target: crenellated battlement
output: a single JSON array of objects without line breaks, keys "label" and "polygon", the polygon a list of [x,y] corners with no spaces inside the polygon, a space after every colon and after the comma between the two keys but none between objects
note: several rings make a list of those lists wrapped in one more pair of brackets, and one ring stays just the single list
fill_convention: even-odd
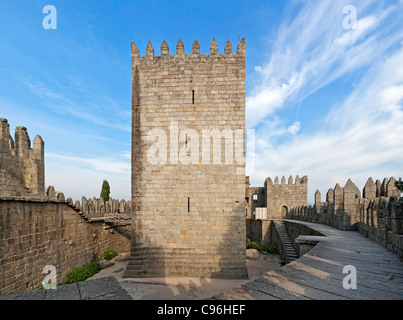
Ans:
[{"label": "crenellated battlement", "polygon": [[29,195],[42,197],[45,195],[44,176],[44,143],[42,138],[38,134],[34,139],[32,149],[30,139],[26,128],[21,126],[15,127],[15,138],[13,139],[10,134],[10,128],[7,119],[0,119],[0,177],[1,181],[0,190],[0,196],[18,196]]},{"label": "crenellated battlement", "polygon": [[140,63],[153,61],[154,63],[159,61],[164,62],[183,60],[195,62],[199,61],[222,62],[234,60],[238,57],[244,59],[245,57],[245,38],[239,41],[236,51],[234,54],[232,44],[228,39],[225,45],[223,53],[219,53],[219,47],[214,37],[210,45],[210,54],[200,54],[200,46],[197,40],[194,41],[192,45],[192,52],[187,54],[185,52],[185,47],[181,39],[179,39],[176,45],[176,54],[170,54],[169,46],[164,39],[160,47],[160,55],[156,55],[153,47],[151,41],[149,41],[145,49],[145,56],[141,57],[140,52],[135,43],[131,41],[131,49],[133,65]]},{"label": "crenellated battlement", "polygon": [[393,177],[389,178],[384,178],[382,182],[377,179],[375,183],[371,176],[367,181],[361,193],[360,189],[349,178],[343,187],[338,183],[327,191],[325,201],[322,201],[319,189],[315,193],[315,205],[309,210],[305,210],[305,206],[299,206],[291,209],[287,218],[316,222],[329,225],[344,230],[352,230],[356,228],[357,224],[363,221],[363,212],[368,212],[370,207],[386,199],[393,197],[400,198],[400,192],[395,185],[396,179]]},{"label": "crenellated battlement", "polygon": [[315,205],[307,207],[306,205],[293,207],[286,216],[287,219],[292,219],[324,224],[343,230],[356,230],[370,239],[382,245],[391,251],[398,254],[403,260],[403,243],[400,241],[403,235],[403,198],[398,199],[402,194],[395,184],[396,180],[394,177],[389,178],[384,178],[382,182],[377,179],[375,183],[371,176],[367,181],[361,193],[358,187],[349,178],[343,188],[337,183],[334,188],[330,188],[327,193],[325,201],[322,202],[320,190],[315,191]]},{"label": "crenellated battlement", "polygon": [[[210,54],[203,54],[198,40],[193,42],[190,54],[180,39],[175,48],[163,40],[158,54],[150,41],[145,48],[145,56],[141,57],[140,52],[135,43],[131,42],[132,66],[132,199],[134,215],[132,253],[135,258],[128,266],[125,276],[165,276],[236,277],[242,278],[246,276],[245,251],[245,224],[243,202],[245,198],[245,188],[244,163],[229,162],[222,165],[200,165],[190,161],[187,165],[178,161],[178,156],[183,150],[176,147],[176,141],[181,141],[180,132],[190,133],[190,142],[194,143],[192,132],[202,132],[206,130],[232,130],[245,131],[245,39],[240,40],[235,54],[229,40],[221,50],[214,38],[210,45]],[[156,132],[169,132],[169,147],[166,154],[167,162],[150,163],[150,148],[154,144],[149,137]],[[195,146],[187,150],[188,160],[195,155]],[[138,259],[137,254],[151,256],[151,260]],[[201,261],[196,268],[191,267],[194,259]],[[212,260],[211,251],[221,252]],[[211,156],[202,152],[200,160]],[[193,216],[204,217],[197,221]],[[186,136],[185,148],[189,147]]]},{"label": "crenellated battlement", "polygon": [[287,186],[294,185],[301,185],[308,184],[308,177],[306,176],[299,178],[298,174],[295,178],[295,180],[294,181],[291,175],[290,175],[286,183],[285,176],[282,176],[281,181],[281,183],[279,182],[280,180],[278,176],[275,177],[274,182],[274,184],[270,177],[266,178],[265,185],[269,186],[280,185],[278,186],[285,185],[289,185]]},{"label": "crenellated battlement", "polygon": [[287,214],[289,209],[306,204],[307,202],[308,176],[304,176],[301,178],[297,175],[294,180],[292,176],[290,175],[287,181],[284,175],[281,179],[277,176],[274,178],[274,182],[270,177],[266,178],[263,188],[252,187],[248,188],[249,195],[248,198],[252,200],[254,196],[257,201],[250,201],[246,203],[247,219],[254,218],[253,214],[256,208],[267,208],[267,215],[266,219],[277,219],[282,218]]}]

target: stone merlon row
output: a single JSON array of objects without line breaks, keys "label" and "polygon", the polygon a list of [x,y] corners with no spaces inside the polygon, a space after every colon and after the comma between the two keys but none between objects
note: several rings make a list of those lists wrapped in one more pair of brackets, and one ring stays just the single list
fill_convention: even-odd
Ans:
[{"label": "stone merlon row", "polygon": [[[308,178],[309,177],[305,176],[301,178],[297,175],[295,179],[295,184],[307,184],[308,182]],[[265,181],[265,185],[273,185],[273,182],[271,178],[269,176]],[[292,176],[289,176],[288,181],[288,185],[294,185]],[[276,176],[274,181],[274,185],[279,185],[279,177]],[[284,176],[283,176],[281,180],[281,185],[285,185],[286,184],[286,180]]]},{"label": "stone merlon row", "polygon": [[67,202],[76,209],[80,211],[89,217],[98,217],[102,216],[106,213],[118,213],[118,209],[120,213],[126,212],[127,213],[131,211],[131,201],[119,200],[110,198],[107,202],[99,198],[87,198],[83,196],[80,204],[80,200],[74,201],[70,198],[66,198],[62,192],[56,192],[53,186],[49,186],[46,193],[47,197],[51,200],[55,200],[65,202]]},{"label": "stone merlon row", "polygon": [[[362,198],[370,200],[380,197],[400,196],[400,192],[395,185],[396,181],[394,177],[389,178],[384,178],[383,182],[377,179],[375,183],[371,177],[367,181],[363,189]],[[328,190],[326,197],[326,202],[329,202],[331,204],[337,204],[343,202],[343,195],[346,191],[350,191],[350,193],[354,193],[354,198],[361,198],[361,193],[357,186],[349,178],[347,182],[343,188],[337,183],[335,187]],[[321,194],[318,189],[315,194],[315,203],[317,204],[321,202]]]},{"label": "stone merlon row", "polygon": [[[210,55],[219,55],[218,45],[214,37],[210,45]],[[169,56],[169,49],[168,45],[164,39],[161,45],[160,49],[161,57]],[[185,49],[183,43],[180,38],[176,45],[176,55],[185,55]],[[237,47],[236,53],[244,55],[245,53],[245,38],[242,38]],[[228,39],[224,48],[224,55],[228,55],[233,53],[233,47],[230,41]],[[146,57],[154,57],[154,49],[150,41],[149,41],[146,47]],[[197,40],[195,40],[192,46],[192,55],[200,55],[200,46]],[[131,42],[131,50],[133,58],[141,56],[138,49],[134,42]]]}]

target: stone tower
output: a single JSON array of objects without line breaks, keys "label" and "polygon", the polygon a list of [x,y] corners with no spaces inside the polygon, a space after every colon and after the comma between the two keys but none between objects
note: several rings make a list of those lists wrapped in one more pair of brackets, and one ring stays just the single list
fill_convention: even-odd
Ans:
[{"label": "stone tower", "polygon": [[11,136],[8,121],[5,119],[0,119],[0,196],[9,197],[20,196],[45,197],[45,181],[44,158],[44,143],[42,138],[38,135],[34,138],[32,149],[30,139],[26,128],[21,126],[15,128],[15,141]]},{"label": "stone tower", "polygon": [[132,59],[132,192],[133,214],[132,249],[125,277],[182,276],[221,278],[247,278],[245,250],[246,231],[244,210],[245,186],[245,39],[240,40],[235,54],[228,40],[223,53],[219,53],[217,42],[213,39],[210,46],[210,54],[201,54],[199,43],[194,41],[191,54],[186,54],[181,39],[176,46],[176,54],[170,54],[168,44],[163,40],[159,56],[155,55],[150,41],[146,48],[146,55],[141,57],[135,44],[131,43]]},{"label": "stone tower", "polygon": [[273,184],[271,178],[267,178],[265,182],[266,189],[267,219],[281,219],[285,217],[290,209],[294,207],[307,205],[307,197],[308,177],[306,176],[300,178],[297,174],[294,184],[291,175],[288,179],[287,184],[284,176],[283,176],[280,184],[278,176],[275,179]]}]

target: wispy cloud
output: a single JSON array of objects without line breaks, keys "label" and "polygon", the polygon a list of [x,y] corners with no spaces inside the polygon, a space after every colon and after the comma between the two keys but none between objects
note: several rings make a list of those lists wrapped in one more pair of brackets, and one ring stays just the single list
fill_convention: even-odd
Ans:
[{"label": "wispy cloud", "polygon": [[[342,9],[349,1],[313,1],[305,3],[303,8],[293,20],[287,20],[279,27],[277,38],[273,40],[272,52],[269,60],[262,65],[255,68],[256,76],[262,81],[255,87],[247,98],[247,127],[255,127],[291,102],[309,95],[338,78],[373,62],[374,58],[378,58],[393,45],[401,35],[395,32],[394,36],[382,37],[390,31],[390,27],[377,28],[396,7],[392,6],[378,12],[376,11],[365,16],[358,15],[357,30],[345,30],[342,25],[344,16]],[[357,9],[359,14],[375,1],[361,1]],[[303,96],[299,95],[303,88]]]},{"label": "wispy cloud", "polygon": [[[309,187],[319,189],[323,194],[337,182],[342,184],[351,177],[361,188],[370,175],[375,179],[401,174],[403,167],[403,125],[403,51],[401,41],[403,37],[403,29],[398,19],[389,19],[398,10],[402,12],[402,3],[381,8],[373,5],[374,1],[361,1],[358,10],[358,28],[354,30],[344,30],[341,26],[343,5],[338,1],[323,1],[306,4],[294,20],[285,22],[279,29],[278,36],[274,41],[274,48],[269,62],[256,69],[262,78],[262,82],[247,99],[247,125],[257,127],[256,138],[256,168],[251,180],[253,184],[261,185],[265,177],[281,175],[309,175]],[[278,111],[287,107],[287,103],[299,99],[300,89],[304,92],[301,99],[313,94],[320,88],[345,75],[359,70],[360,80],[352,88],[350,92],[343,92],[344,98],[331,106],[322,106],[325,116],[319,120],[316,128],[309,132],[300,132],[302,124],[297,121],[289,126],[279,115]],[[294,133],[277,145],[270,140],[274,132],[281,134]],[[310,201],[315,190],[310,190]],[[360,12],[367,12],[366,15],[360,17]],[[362,66],[368,66],[363,72]]]},{"label": "wispy cloud", "polygon": [[53,112],[67,114],[94,124],[117,129],[129,132],[131,131],[130,122],[130,114],[126,111],[125,113],[121,104],[110,96],[97,90],[92,92],[84,87],[74,88],[76,87],[65,88],[62,91],[56,88],[52,88],[44,83],[39,81],[25,78],[23,81],[33,93],[39,97],[44,101],[45,105],[52,109]]},{"label": "wispy cloud", "polygon": [[56,154],[46,153],[46,158],[50,159],[50,161],[55,160],[72,164],[74,163],[79,165],[81,167],[86,167],[91,170],[98,171],[105,173],[120,174],[130,174],[131,170],[131,166],[130,159],[129,161],[127,155],[129,152],[123,154],[123,156],[117,157],[111,157],[113,156],[98,158],[89,158],[75,157]]},{"label": "wispy cloud", "polygon": [[80,200],[81,196],[92,197],[100,197],[96,191],[98,185],[100,193],[102,181],[107,179],[111,187],[111,197],[121,199],[130,200],[130,179],[131,173],[130,152],[128,151],[118,156],[112,155],[103,157],[93,158],[75,157],[49,153],[45,153],[46,169],[46,174],[45,176],[47,185],[52,185],[59,191],[64,193],[66,197],[71,197],[75,200]]}]

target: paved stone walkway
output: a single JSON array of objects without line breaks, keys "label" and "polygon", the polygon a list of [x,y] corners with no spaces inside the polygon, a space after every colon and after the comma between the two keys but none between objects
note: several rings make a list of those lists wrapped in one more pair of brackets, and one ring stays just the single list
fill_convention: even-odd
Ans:
[{"label": "paved stone walkway", "polygon": [[[317,300],[335,300],[344,299],[365,300],[369,299],[378,300],[403,300],[403,264],[397,256],[380,245],[364,237],[357,232],[339,230],[328,226],[304,222],[292,221],[296,223],[302,223],[326,235],[326,237],[311,237],[319,242],[315,247],[297,260],[292,262],[277,270],[269,272],[259,278],[213,297],[215,299],[279,300],[277,299],[292,300],[312,299]],[[349,265],[356,267],[357,278],[357,289],[347,289],[343,288],[343,278],[351,275],[350,271],[343,274],[343,268]]]},{"label": "paved stone walkway", "polygon": [[132,300],[129,294],[121,286],[114,276],[85,281],[68,285],[59,286],[55,289],[39,290],[19,295],[16,295],[0,298],[0,300]]}]

